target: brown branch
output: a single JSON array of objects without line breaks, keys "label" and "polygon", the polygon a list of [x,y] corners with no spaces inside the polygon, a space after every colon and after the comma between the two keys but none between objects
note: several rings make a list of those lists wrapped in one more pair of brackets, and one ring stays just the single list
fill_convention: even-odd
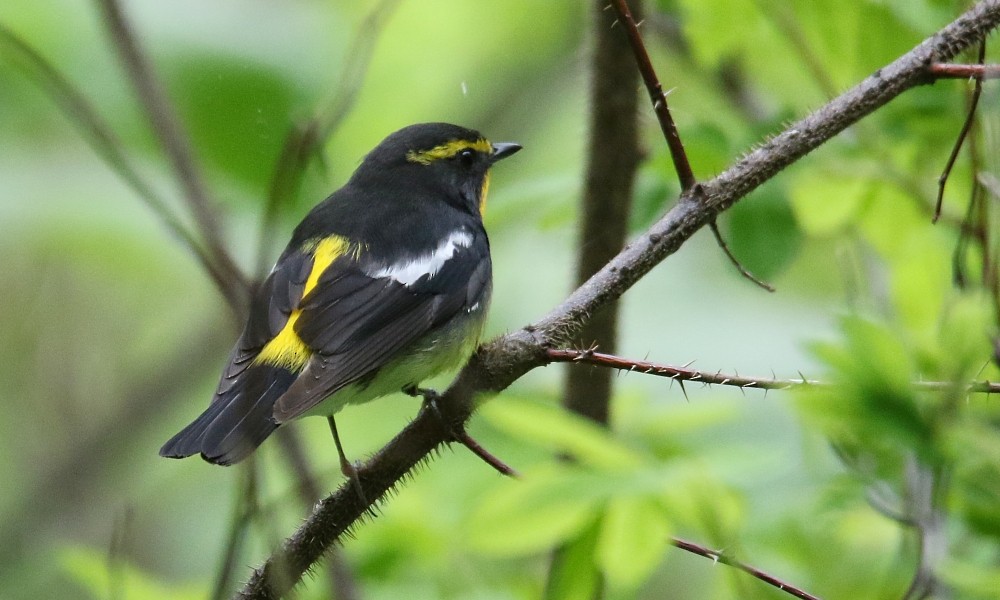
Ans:
[{"label": "brown branch", "polygon": [[438,401],[438,415],[422,410],[398,435],[357,470],[370,503],[362,504],[349,484],[317,504],[315,511],[251,576],[238,597],[245,598],[281,598],[344,532],[356,525],[384,495],[441,445],[449,442],[449,432],[439,415],[460,427],[469,418],[483,394],[499,392],[531,370],[546,363],[546,348],[557,346],[576,335],[590,314],[616,299],[721,212],[831,138],[907,90],[928,82],[927,67],[933,60],[947,60],[981,40],[1000,24],[1000,0],[983,0],[933,36],[826,105],[764,143],[720,175],[703,184],[703,202],[686,193],[668,213],[542,319],[522,329],[500,337],[481,347]]},{"label": "brown branch", "polygon": [[[591,69],[589,141],[580,219],[578,227],[575,285],[581,285],[618,253],[625,244],[636,170],[640,160],[638,122],[638,74],[633,67],[634,61],[628,42],[613,28],[614,16],[605,10],[607,0],[592,0],[590,7],[594,44]],[[563,403],[568,409],[600,423],[607,423],[612,382],[610,374],[569,371],[564,386]],[[617,338],[618,302],[610,302],[591,317],[579,334],[583,340],[596,340],[612,352]]]},{"label": "brown branch", "polygon": [[[589,134],[580,219],[578,224],[576,269],[574,285],[581,285],[618,253],[626,242],[636,171],[640,162],[638,108],[638,73],[628,40],[614,26],[616,17],[606,9],[607,0],[590,0],[589,7],[593,44],[590,66],[589,113]],[[599,369],[570,369],[565,372],[561,404],[569,410],[608,428],[614,381],[612,372]],[[617,345],[620,302],[612,301],[592,315],[579,334],[581,339],[597,341],[612,352]],[[576,541],[567,540],[553,550],[547,576],[547,587],[555,586],[567,568],[566,559]],[[601,585],[595,583],[594,598],[602,597]],[[637,14],[643,14],[641,1],[634,0]]]},{"label": "brown branch", "polygon": [[711,559],[716,562],[737,568],[770,585],[797,598],[804,600],[819,600],[819,598],[778,578],[729,556],[723,552],[711,550],[698,544],[678,538],[671,538],[670,543],[674,546],[685,551]]},{"label": "brown branch", "polygon": [[937,79],[975,79],[979,80],[996,79],[1000,78],[1000,64],[959,64],[933,63],[928,69],[930,75]]},{"label": "brown branch", "polygon": [[641,76],[647,90],[663,134],[667,142],[682,191],[686,192],[692,189],[697,183],[675,124],[672,118],[662,86],[658,78],[626,0],[614,0],[613,4],[619,20],[625,30]]},{"label": "brown branch", "polygon": [[189,141],[173,111],[166,94],[154,74],[152,66],[139,44],[123,11],[117,0],[97,0],[114,46],[152,126],[167,154],[213,262],[225,281],[223,293],[236,314],[243,315],[249,299],[249,285],[242,273],[223,246],[216,212],[210,201],[203,181],[196,167]]},{"label": "brown branch", "polygon": [[[785,379],[744,376],[736,374],[725,374],[720,371],[710,372],[689,369],[688,365],[677,367],[641,360],[628,359],[610,354],[597,352],[593,349],[583,350],[557,349],[545,349],[545,357],[549,363],[580,363],[671,379],[680,382],[688,381],[705,385],[718,385],[736,387],[743,389],[786,390],[801,388],[827,388],[836,387],[835,383],[801,377],[797,379]],[[933,382],[919,381],[910,383],[916,391],[927,392],[953,391],[957,385],[963,385],[965,393],[1000,393],[1000,383],[985,381],[960,384],[949,382]]]},{"label": "brown branch", "polygon": [[[667,142],[680,183],[682,192],[698,192],[697,183],[675,124],[673,120],[660,82],[656,74],[633,16],[630,11],[626,0],[616,0],[614,5],[620,22],[624,23],[635,60],[646,87],[663,134]],[[773,292],[773,287],[757,278],[745,268],[730,250],[713,220],[709,225],[720,247],[742,276],[766,290]]]}]

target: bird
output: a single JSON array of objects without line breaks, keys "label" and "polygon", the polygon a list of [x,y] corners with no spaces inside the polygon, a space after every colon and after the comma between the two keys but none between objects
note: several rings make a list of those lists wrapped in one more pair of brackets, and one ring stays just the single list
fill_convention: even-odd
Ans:
[{"label": "bird", "polygon": [[247,458],[280,426],[304,416],[327,416],[343,470],[357,482],[356,472],[345,456],[333,416],[347,405],[360,404],[401,390],[416,396],[421,381],[462,364],[471,356],[481,337],[492,290],[492,268],[489,240],[482,219],[493,164],[521,150],[517,143],[492,143],[475,130],[447,123],[421,123],[391,133],[365,156],[345,185],[314,207],[294,230],[288,244],[252,297],[247,323],[230,354],[210,404],[199,416],[166,442],[158,452],[162,457],[181,458],[198,455],[210,463],[230,466]]}]

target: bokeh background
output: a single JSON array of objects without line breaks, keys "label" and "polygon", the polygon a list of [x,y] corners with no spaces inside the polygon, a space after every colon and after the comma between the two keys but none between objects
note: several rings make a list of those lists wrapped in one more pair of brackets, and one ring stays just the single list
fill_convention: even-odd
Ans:
[{"label": "bokeh background", "polygon": [[[160,459],[157,448],[207,404],[236,331],[227,305],[191,254],[93,147],[10,39],[26,42],[91,102],[154,191],[190,224],[176,179],[119,63],[95,2],[6,0],[0,11],[0,305],[0,596],[7,598],[207,598],[212,594],[245,488],[245,469]],[[488,334],[516,329],[548,312],[571,290],[588,103],[590,2],[415,0],[388,2],[221,0],[215,2],[126,0],[122,4],[194,146],[199,169],[222,216],[224,242],[248,274],[273,261],[293,226],[313,204],[344,182],[364,154],[389,132],[415,122],[443,120],[477,128],[495,141],[518,141],[526,149],[495,169],[486,221],[493,245],[495,290]],[[971,83],[945,81],[914,90],[780,175],[723,217],[721,226],[737,256],[780,290],[770,295],[738,276],[707,231],[700,233],[624,296],[619,354],[707,370],[789,378],[829,376],[829,353],[815,352],[813,342],[842,343],[843,315],[864,315],[899,335],[901,351],[933,345],[953,298],[951,256],[969,195],[969,160],[960,160],[949,189],[943,225],[929,224],[936,180],[961,124]],[[653,491],[630,492],[652,516],[632,528],[681,535],[730,551],[825,598],[899,598],[916,563],[913,536],[865,502],[866,479],[843,467],[810,411],[798,412],[793,395],[687,385],[687,395],[665,381],[632,374],[617,377],[610,436],[585,437],[594,453],[628,451],[662,476]],[[966,3],[937,0],[738,0],[663,0],[647,3],[643,28],[697,176],[710,178],[762,140],[901,54],[957,16]],[[362,598],[535,598],[543,595],[550,548],[587,530],[604,501],[573,502],[572,495],[543,483],[557,471],[560,442],[536,437],[524,414],[573,431],[581,426],[558,410],[562,366],[535,370],[485,406],[469,429],[486,447],[526,474],[532,494],[520,492],[462,448],[444,452],[421,470],[345,544],[340,557]],[[736,572],[641,536],[601,542],[593,560],[609,568],[607,594],[611,598],[777,598],[785,596]],[[307,514],[276,442],[258,452],[257,511],[243,530],[234,577],[239,583]],[[271,236],[260,239],[268,189],[287,131],[354,89],[356,95],[308,168],[299,194],[279,208]],[[346,410],[338,419],[348,455],[361,458],[382,446],[418,411],[418,402],[400,395]],[[637,233],[667,209],[678,191],[655,119],[643,101],[641,115],[645,152],[631,226]],[[991,537],[962,539],[966,571],[951,568],[965,597],[986,597],[998,554]],[[296,423],[324,492],[342,482],[326,423],[317,418]],[[997,91],[988,84],[983,101],[979,168],[997,173]],[[989,316],[970,327],[976,370],[989,361]],[[330,597],[323,569],[298,592],[301,598]],[[981,504],[986,523],[998,515],[996,490],[987,485]],[[1000,455],[988,426],[982,453],[991,461]],[[994,400],[973,401],[989,424]],[[916,360],[913,377],[937,372]],[[958,518],[951,533],[975,534]]]}]

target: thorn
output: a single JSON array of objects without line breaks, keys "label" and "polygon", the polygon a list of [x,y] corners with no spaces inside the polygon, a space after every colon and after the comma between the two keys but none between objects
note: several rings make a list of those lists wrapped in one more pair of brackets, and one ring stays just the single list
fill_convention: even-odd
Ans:
[{"label": "thorn", "polygon": [[802,380],[802,384],[805,385],[809,384],[808,383],[807,379],[801,371],[797,371]]},{"label": "thorn", "polygon": [[689,398],[686,391],[683,380],[677,379],[678,382],[686,400],[686,401],[690,402]]},{"label": "thorn", "polygon": [[681,367],[679,368],[683,369],[686,369],[696,362],[697,359],[694,359],[685,364]]},{"label": "thorn", "polygon": [[724,385],[728,384],[731,380],[728,378],[724,378],[720,383],[720,385]]}]

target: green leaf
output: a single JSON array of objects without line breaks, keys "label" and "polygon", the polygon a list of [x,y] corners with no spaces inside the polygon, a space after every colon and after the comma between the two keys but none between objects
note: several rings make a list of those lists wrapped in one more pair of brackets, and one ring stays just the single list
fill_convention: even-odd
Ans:
[{"label": "green leaf", "polygon": [[121,600],[142,600],[152,598],[167,600],[201,600],[208,595],[208,585],[168,586],[155,580],[147,574],[128,564],[110,564],[106,551],[100,551],[84,547],[64,547],[59,552],[59,562],[63,570],[93,598],[100,599],[115,597]]},{"label": "green leaf", "polygon": [[568,454],[583,463],[606,471],[624,471],[636,469],[643,464],[644,458],[638,453],[616,440],[609,431],[584,418],[569,412],[561,408],[513,398],[507,398],[502,402],[487,402],[478,412],[493,425],[511,435],[544,448]]},{"label": "green leaf", "polygon": [[470,516],[466,527],[471,545],[482,552],[501,555],[529,554],[550,548],[577,534],[586,523],[594,518],[604,498],[613,492],[614,486],[600,477],[569,466],[556,465],[549,468],[527,473],[518,481],[508,482],[485,498]]},{"label": "green leaf", "polygon": [[652,498],[644,497],[624,497],[611,500],[602,520],[596,555],[602,570],[611,586],[633,589],[650,576],[663,557],[665,548],[668,544],[669,525],[663,506]]},{"label": "green leaf", "polygon": [[600,520],[596,520],[575,538],[567,542],[556,554],[550,568],[548,584],[544,600],[574,600],[594,597],[601,580],[594,558],[596,552]]},{"label": "green leaf", "polygon": [[180,59],[173,66],[172,97],[176,99],[184,117],[200,158],[224,172],[227,177],[245,184],[261,198],[266,192],[282,143],[290,128],[289,115],[293,114],[299,92],[291,81],[275,70],[264,65],[216,56],[192,55]]},{"label": "green leaf", "polygon": [[839,344],[818,344],[813,347],[816,355],[832,369],[831,379],[838,387],[824,390],[801,389],[798,394],[800,408],[837,441],[857,443],[867,452],[879,452],[884,461],[878,466],[890,474],[899,465],[895,463],[907,452],[916,450],[923,459],[930,459],[935,452],[933,443],[936,427],[933,421],[933,411],[926,410],[934,398],[919,395],[909,382],[916,379],[912,345],[903,339],[902,334],[885,326],[854,317],[843,319],[844,341]]},{"label": "green leaf", "polygon": [[843,229],[853,220],[862,204],[867,187],[866,181],[846,176],[815,172],[807,172],[799,175],[792,183],[789,192],[793,212],[799,225],[806,234],[814,236],[832,235]]},{"label": "green leaf", "polygon": [[768,280],[782,271],[794,258],[801,244],[802,237],[787,199],[781,191],[771,186],[767,186],[749,198],[736,204],[726,214],[725,221],[727,230],[726,239],[733,253],[752,274]]}]

